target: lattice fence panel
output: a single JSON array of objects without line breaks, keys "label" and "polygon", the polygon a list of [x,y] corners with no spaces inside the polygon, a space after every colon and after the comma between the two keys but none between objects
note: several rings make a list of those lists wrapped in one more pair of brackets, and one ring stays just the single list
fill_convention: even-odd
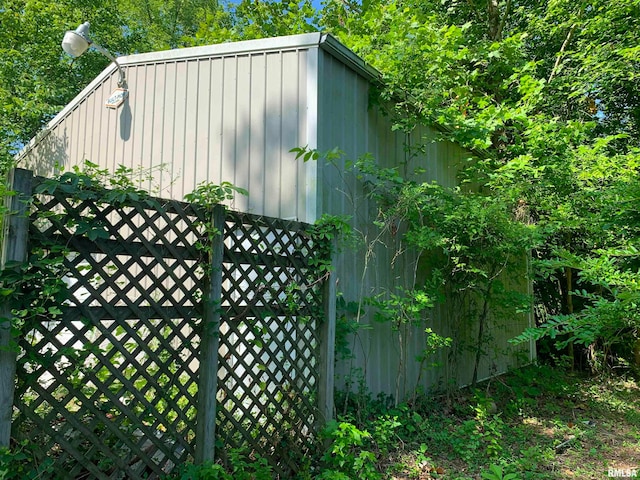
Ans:
[{"label": "lattice fence panel", "polygon": [[118,205],[69,198],[58,189],[54,194],[36,196],[30,231],[31,250],[52,251],[64,248],[63,277],[70,293],[61,317],[36,323],[22,340],[23,353],[19,359],[16,407],[19,411],[13,427],[15,437],[27,436],[37,445],[39,459],[54,458],[55,478],[74,479],[157,478],[193,456],[197,389],[198,343],[197,326],[200,318],[202,265],[200,253],[194,246],[199,235],[197,224],[203,218],[199,212],[187,204],[157,200]]},{"label": "lattice fence panel", "polygon": [[276,471],[284,476],[297,469],[301,458],[309,453],[316,421],[318,377],[318,329],[322,311],[321,283],[315,270],[308,263],[314,252],[314,245],[305,229],[309,227],[295,222],[230,212],[226,218],[225,251],[220,348],[217,432],[223,443],[233,447],[250,444],[254,450],[270,460]]},{"label": "lattice fence panel", "polygon": [[[64,254],[59,271],[70,292],[60,315],[29,325],[21,342],[13,430],[14,438],[27,438],[35,445],[36,462],[54,459],[55,479],[157,478],[194,457],[200,342],[198,332],[203,312],[203,279],[209,266],[196,246],[202,239],[202,224],[210,214],[182,202],[153,199],[115,204],[71,197],[60,188],[35,196],[30,229],[30,249],[53,258]],[[322,282],[310,261],[318,254],[308,231],[310,225],[227,211],[224,229],[224,251],[219,348],[216,432],[218,439],[217,457],[224,462],[229,448],[240,448],[266,457],[280,477],[289,477],[312,447],[318,414],[319,362],[319,328],[323,315]]]}]

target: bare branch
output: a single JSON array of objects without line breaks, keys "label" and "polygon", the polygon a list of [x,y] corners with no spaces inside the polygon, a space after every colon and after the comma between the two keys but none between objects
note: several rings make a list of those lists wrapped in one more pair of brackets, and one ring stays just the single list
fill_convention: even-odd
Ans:
[{"label": "bare branch", "polygon": [[498,27],[495,40],[499,40],[501,38],[504,27],[507,19],[510,12],[512,0],[507,0],[506,6]]},{"label": "bare branch", "polygon": [[547,81],[547,83],[550,83],[557,73],[561,59],[566,48],[571,38],[576,27],[575,22],[570,28],[568,33],[564,41],[558,54],[553,68]]}]

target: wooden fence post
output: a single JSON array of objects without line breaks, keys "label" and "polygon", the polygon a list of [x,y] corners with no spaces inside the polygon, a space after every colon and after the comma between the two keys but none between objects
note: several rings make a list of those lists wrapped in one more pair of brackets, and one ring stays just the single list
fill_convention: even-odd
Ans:
[{"label": "wooden fence post", "polygon": [[318,401],[319,417],[317,420],[317,426],[320,430],[329,420],[333,419],[334,407],[334,391],[335,357],[336,313],[336,278],[335,273],[332,269],[325,280],[323,288],[324,320],[322,324],[319,337],[320,345],[319,378]]},{"label": "wooden fence post", "polygon": [[222,277],[224,246],[225,212],[224,205],[215,205],[213,212],[213,226],[219,230],[219,234],[212,239],[211,263],[209,273],[210,284],[207,292],[203,292],[204,310],[202,322],[201,343],[198,389],[198,401],[196,419],[195,452],[195,463],[198,464],[214,460],[215,450],[216,402],[218,370],[219,329],[221,317]]},{"label": "wooden fence post", "polygon": [[[27,249],[29,228],[28,203],[32,194],[32,172],[24,169],[15,169],[10,172],[10,186],[16,193],[7,200],[6,204],[9,210],[4,219],[3,232],[1,269],[5,268],[6,263],[14,261],[23,262],[27,260],[28,253]],[[9,447],[11,435],[11,426],[13,411],[17,352],[14,347],[13,343],[11,323],[11,305],[4,302],[0,307],[0,447]]]}]

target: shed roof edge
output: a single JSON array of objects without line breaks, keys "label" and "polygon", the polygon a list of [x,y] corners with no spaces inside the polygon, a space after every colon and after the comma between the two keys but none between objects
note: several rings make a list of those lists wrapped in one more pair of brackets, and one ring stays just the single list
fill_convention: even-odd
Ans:
[{"label": "shed roof edge", "polygon": [[302,49],[312,47],[317,47],[321,41],[323,35],[319,32],[304,34],[230,42],[201,46],[175,49],[122,56],[118,58],[119,63],[124,66],[167,61],[189,60],[204,57],[231,55],[238,55],[270,51]]},{"label": "shed roof edge", "polygon": [[360,57],[334,37],[333,35],[325,33],[320,40],[319,45],[321,49],[327,52],[362,75],[369,80],[375,82],[381,80],[381,73],[376,69],[367,63]]}]

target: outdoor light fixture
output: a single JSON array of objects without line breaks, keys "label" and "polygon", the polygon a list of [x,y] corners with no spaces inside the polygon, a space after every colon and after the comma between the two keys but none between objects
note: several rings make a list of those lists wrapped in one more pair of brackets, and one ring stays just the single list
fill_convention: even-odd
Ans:
[{"label": "outdoor light fixture", "polygon": [[62,47],[65,52],[73,57],[77,57],[81,55],[91,46],[111,60],[116,66],[119,74],[118,87],[106,102],[106,106],[110,108],[116,108],[120,106],[126,98],[128,93],[126,89],[124,72],[114,56],[101,46],[91,41],[89,37],[89,22],[85,22],[79,26],[76,30],[70,30],[66,32],[62,42]]}]

